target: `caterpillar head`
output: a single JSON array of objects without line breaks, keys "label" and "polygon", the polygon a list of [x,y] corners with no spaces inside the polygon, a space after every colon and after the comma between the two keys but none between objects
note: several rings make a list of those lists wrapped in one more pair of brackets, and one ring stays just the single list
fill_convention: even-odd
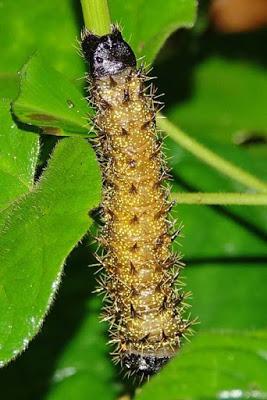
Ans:
[{"label": "caterpillar head", "polygon": [[97,36],[86,30],[82,35],[81,47],[85,58],[89,63],[90,67],[90,71],[94,78],[98,78],[109,75],[114,75],[121,72],[126,68],[136,66],[136,58],[131,48],[123,39],[120,31],[115,27],[112,28],[112,33],[102,36]]}]

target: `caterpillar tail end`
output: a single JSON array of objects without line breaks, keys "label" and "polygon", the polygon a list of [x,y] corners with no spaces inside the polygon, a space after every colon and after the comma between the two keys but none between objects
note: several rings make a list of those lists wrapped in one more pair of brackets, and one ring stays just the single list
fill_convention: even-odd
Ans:
[{"label": "caterpillar tail end", "polygon": [[146,354],[130,353],[126,353],[123,357],[121,361],[123,368],[126,371],[126,375],[131,375],[133,374],[141,377],[148,378],[156,373],[169,361],[171,357],[163,356],[158,356]]}]

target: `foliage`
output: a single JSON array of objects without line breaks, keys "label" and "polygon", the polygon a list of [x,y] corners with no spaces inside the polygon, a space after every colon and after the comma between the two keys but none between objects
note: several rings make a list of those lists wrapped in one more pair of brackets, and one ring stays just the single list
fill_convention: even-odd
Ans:
[{"label": "foliage", "polygon": [[[93,263],[91,237],[87,237],[73,249],[92,225],[92,220],[88,215],[100,202],[101,179],[94,153],[87,142],[89,127],[86,118],[92,114],[84,99],[82,77],[85,71],[84,62],[74,48],[82,23],[78,1],[44,0],[38,3],[32,0],[3,1],[0,21],[4,34],[0,35],[1,53],[0,92],[1,96],[0,113],[0,182],[3,189],[0,194],[0,360],[2,367],[28,346],[29,341],[44,323],[42,330],[21,356],[0,371],[1,396],[10,399],[87,399],[89,395],[103,399],[114,399],[121,393],[129,392],[107,355],[105,326],[98,323],[100,302],[91,292],[96,284],[93,272],[86,266]],[[195,337],[165,369],[137,392],[136,399],[267,398],[266,375],[267,345],[265,311],[267,304],[265,285],[267,275],[266,232],[267,212],[263,207],[210,207],[178,205],[173,214],[185,224],[182,244],[188,266],[183,270],[187,285],[193,291],[192,312],[200,320]],[[175,33],[166,44],[167,37],[179,27],[190,27],[194,23],[196,4],[193,0],[153,0],[124,2],[112,0],[110,4],[112,19],[119,22],[138,55],[146,55],[146,62],[153,62],[161,91],[166,93],[166,115],[190,134],[222,156],[262,178],[266,179],[266,154],[265,71],[260,46],[255,49],[254,42],[265,41],[266,32],[228,36],[202,32],[198,25],[194,31]],[[174,177],[174,188],[204,191],[243,191],[244,187],[214,171],[168,139],[166,145]],[[40,126],[48,133],[63,136],[83,136],[52,141],[50,136],[37,136]],[[55,302],[50,313],[43,322],[57,291]],[[21,87],[20,92],[17,70],[21,70]],[[65,274],[59,287],[64,263]]]}]

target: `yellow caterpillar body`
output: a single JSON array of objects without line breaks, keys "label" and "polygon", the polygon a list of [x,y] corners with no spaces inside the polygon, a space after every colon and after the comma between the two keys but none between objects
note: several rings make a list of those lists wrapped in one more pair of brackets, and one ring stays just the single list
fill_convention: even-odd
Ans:
[{"label": "yellow caterpillar body", "polygon": [[100,148],[99,154],[102,161],[102,166],[104,186],[102,208],[104,227],[99,239],[105,250],[105,255],[99,260],[106,270],[106,276],[103,286],[108,295],[104,319],[110,321],[111,342],[116,344],[115,359],[120,362],[127,371],[145,375],[149,375],[157,371],[176,353],[180,346],[180,340],[190,323],[187,319],[183,319],[182,314],[184,294],[174,286],[179,270],[179,257],[171,252],[171,243],[174,235],[167,216],[172,204],[167,200],[168,191],[162,182],[168,177],[162,155],[161,146],[155,126],[155,105],[152,96],[146,93],[145,84],[147,77],[136,67],[134,54],[117,29],[113,29],[112,34],[101,37],[97,37],[87,32],[83,35],[82,44],[83,51],[91,67],[92,100],[97,109],[95,125],[99,133],[98,137]]}]

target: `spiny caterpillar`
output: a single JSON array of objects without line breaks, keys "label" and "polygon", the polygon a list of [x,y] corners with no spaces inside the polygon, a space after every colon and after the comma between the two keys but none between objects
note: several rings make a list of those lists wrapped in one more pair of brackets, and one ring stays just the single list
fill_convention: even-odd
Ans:
[{"label": "spiny caterpillar", "polygon": [[91,101],[98,111],[95,120],[95,127],[98,132],[96,148],[102,165],[103,187],[102,215],[104,226],[99,240],[105,253],[96,257],[105,270],[105,274],[102,284],[107,302],[104,312],[104,319],[110,322],[111,343],[116,344],[116,349],[113,353],[115,359],[129,374],[133,373],[148,376],[158,371],[180,348],[180,341],[191,324],[189,320],[182,317],[185,306],[183,301],[187,294],[175,286],[181,265],[179,254],[172,253],[171,242],[179,232],[173,232],[173,227],[167,216],[172,204],[168,199],[168,189],[162,182],[169,177],[167,172],[155,123],[157,103],[153,94],[149,94],[144,82],[150,79],[142,69],[137,69],[135,56],[129,45],[124,41],[118,28],[112,27],[112,33],[104,36],[97,36],[86,30],[83,32],[81,45],[84,56],[90,66]]}]

